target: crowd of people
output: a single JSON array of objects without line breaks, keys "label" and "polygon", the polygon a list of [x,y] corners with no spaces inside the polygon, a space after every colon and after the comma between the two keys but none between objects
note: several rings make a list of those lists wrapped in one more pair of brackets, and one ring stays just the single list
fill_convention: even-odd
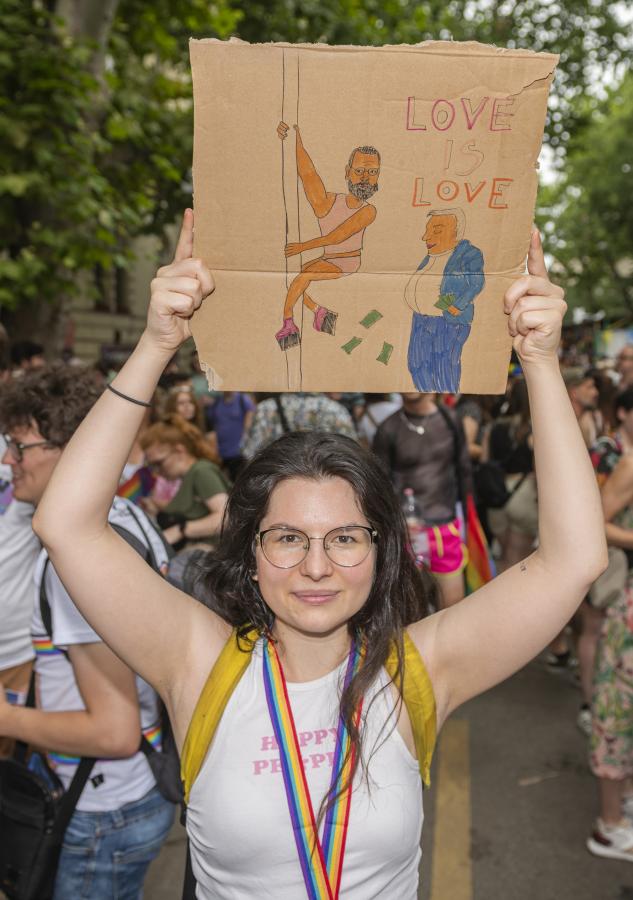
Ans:
[{"label": "crowd of people", "polygon": [[[199,897],[255,898],[263,865],[271,865],[271,897],[295,899],[310,879],[333,879],[312,857],[329,859],[326,843],[341,817],[335,802],[351,804],[341,897],[415,897],[423,812],[420,776],[426,782],[436,733],[454,708],[507,677],[545,648],[551,671],[578,671],[582,697],[577,723],[589,737],[588,761],[600,787],[600,809],[587,843],[596,855],[633,861],[633,578],[633,346],[624,346],[611,368],[559,370],[557,350],[564,305],[561,292],[547,280],[538,237],[531,242],[529,286],[511,288],[505,300],[517,358],[505,397],[302,393],[263,396],[207,390],[194,353],[185,364],[172,361],[188,333],[188,318],[212,288],[210,273],[190,257],[191,222],[186,218],[175,260],[153,297],[146,332],[121,372],[45,360],[42,346],[0,338],[0,756],[9,757],[19,742],[33,747],[32,760],[69,789],[84,757],[94,761],[64,837],[53,898],[140,897],[146,872],[172,827],[175,806],[160,791],[147,745],[161,753],[164,705],[181,755],[191,856]],[[315,813],[305,826],[320,853],[295,847],[285,802],[302,784],[259,777],[266,771],[286,771],[284,727],[290,720],[300,734],[323,735],[304,780]],[[466,598],[466,497],[472,496],[499,576]],[[163,576],[191,551],[203,551],[202,596],[193,600]],[[188,308],[170,312],[171,331],[162,327],[169,278],[187,276],[198,284]],[[234,681],[216,717],[200,706],[211,697],[215,665],[230,658]],[[348,769],[316,764],[339,749]],[[290,709],[276,722],[274,710],[290,698]],[[28,702],[34,671],[38,699]]]}]

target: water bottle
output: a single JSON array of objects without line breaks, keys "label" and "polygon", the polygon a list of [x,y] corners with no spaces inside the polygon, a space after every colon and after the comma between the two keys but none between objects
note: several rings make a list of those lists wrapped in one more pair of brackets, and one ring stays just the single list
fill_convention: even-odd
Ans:
[{"label": "water bottle", "polygon": [[413,489],[405,488],[403,492],[404,496],[402,507],[407,526],[411,551],[416,563],[420,567],[429,562],[429,542],[427,532],[420,505],[415,498]]}]

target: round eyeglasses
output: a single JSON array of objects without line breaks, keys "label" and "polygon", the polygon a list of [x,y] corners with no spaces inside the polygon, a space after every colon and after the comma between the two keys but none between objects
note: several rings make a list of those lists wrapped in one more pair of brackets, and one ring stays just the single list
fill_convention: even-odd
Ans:
[{"label": "round eyeglasses", "polygon": [[359,565],[366,559],[377,536],[377,532],[368,526],[351,525],[332,529],[323,538],[311,537],[299,530],[283,526],[276,526],[257,533],[255,541],[260,547],[266,559],[277,568],[291,568],[301,563],[309,553],[311,541],[323,541],[324,552],[332,562],[339,566],[352,567]]}]

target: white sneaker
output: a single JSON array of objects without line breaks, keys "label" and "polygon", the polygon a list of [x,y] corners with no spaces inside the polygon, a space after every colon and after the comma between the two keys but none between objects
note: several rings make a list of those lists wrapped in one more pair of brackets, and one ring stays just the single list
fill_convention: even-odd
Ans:
[{"label": "white sneaker", "polygon": [[590,852],[597,856],[633,862],[633,826],[624,820],[617,825],[606,825],[599,817],[596,821],[592,835],[587,840],[586,845]]}]

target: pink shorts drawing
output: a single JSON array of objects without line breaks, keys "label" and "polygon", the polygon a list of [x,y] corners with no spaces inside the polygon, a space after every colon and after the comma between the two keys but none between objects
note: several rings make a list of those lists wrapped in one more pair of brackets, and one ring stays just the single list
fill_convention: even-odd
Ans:
[{"label": "pink shorts drawing", "polygon": [[460,519],[456,518],[451,522],[436,526],[428,526],[427,533],[429,544],[429,569],[433,574],[441,577],[461,573],[468,563],[468,550],[462,541],[460,525]]},{"label": "pink shorts drawing", "polygon": [[329,263],[340,269],[343,275],[349,275],[355,273],[360,268],[361,262],[360,254],[347,257],[330,257],[324,256],[322,260]]}]

